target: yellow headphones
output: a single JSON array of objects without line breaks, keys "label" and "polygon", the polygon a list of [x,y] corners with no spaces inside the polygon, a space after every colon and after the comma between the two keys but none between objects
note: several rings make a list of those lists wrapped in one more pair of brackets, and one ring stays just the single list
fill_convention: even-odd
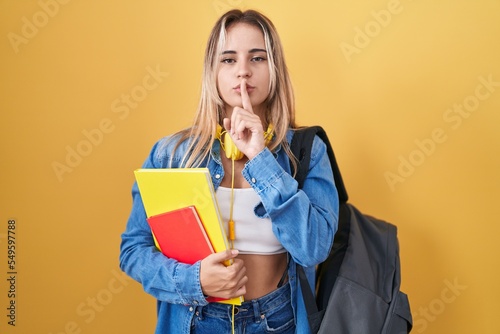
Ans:
[{"label": "yellow headphones", "polygon": [[[234,160],[238,160],[243,159],[244,155],[236,146],[229,135],[227,135],[227,131],[223,130],[222,126],[218,124],[217,127],[216,137],[220,142],[221,146],[224,151],[227,158]],[[265,145],[267,146],[271,140],[273,136],[273,125],[269,124],[268,128],[264,133]]]}]

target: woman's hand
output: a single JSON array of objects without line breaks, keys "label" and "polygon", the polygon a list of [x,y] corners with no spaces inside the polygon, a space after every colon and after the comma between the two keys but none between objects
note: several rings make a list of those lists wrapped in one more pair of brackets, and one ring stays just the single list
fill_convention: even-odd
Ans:
[{"label": "woman's hand", "polygon": [[240,86],[240,89],[242,101],[242,107],[236,107],[234,108],[230,119],[226,117],[223,121],[224,123],[224,127],[231,137],[237,148],[249,159],[251,159],[261,152],[265,147],[264,132],[262,123],[260,117],[254,113],[246,85],[246,80],[242,79]]},{"label": "woman's hand", "polygon": [[[204,294],[213,297],[229,299],[241,296],[246,293],[246,289],[245,285],[248,280],[246,273],[246,269],[242,260],[235,257],[239,254],[237,250],[229,250],[212,254],[201,261],[200,272],[200,281],[202,290]],[[233,260],[233,264],[227,267],[222,263],[228,260]]]}]

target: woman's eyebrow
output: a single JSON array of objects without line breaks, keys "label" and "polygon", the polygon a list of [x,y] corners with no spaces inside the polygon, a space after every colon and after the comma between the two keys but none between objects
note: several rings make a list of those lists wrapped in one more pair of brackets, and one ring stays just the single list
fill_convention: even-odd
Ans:
[{"label": "woman's eyebrow", "polygon": [[[248,51],[248,53],[255,53],[262,52],[267,53],[267,50],[258,48],[253,48]],[[237,52],[233,50],[226,50],[222,52],[222,55],[229,54],[236,54]]]},{"label": "woman's eyebrow", "polygon": [[267,53],[267,50],[263,49],[256,48],[249,50],[249,53],[253,53],[262,52]]}]

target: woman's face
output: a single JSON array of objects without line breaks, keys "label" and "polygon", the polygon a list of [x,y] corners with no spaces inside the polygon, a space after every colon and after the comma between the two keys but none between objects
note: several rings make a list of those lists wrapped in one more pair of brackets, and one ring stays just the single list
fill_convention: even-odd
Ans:
[{"label": "woman's face", "polygon": [[230,115],[234,107],[242,107],[242,103],[240,85],[245,78],[246,80],[247,89],[254,113],[262,117],[265,111],[264,107],[264,102],[268,96],[269,92],[270,76],[268,64],[267,50],[266,50],[263,32],[255,26],[243,23],[236,23],[227,30],[226,41],[219,59],[221,63],[219,69],[217,77],[217,85],[218,91],[225,104],[226,116]]}]

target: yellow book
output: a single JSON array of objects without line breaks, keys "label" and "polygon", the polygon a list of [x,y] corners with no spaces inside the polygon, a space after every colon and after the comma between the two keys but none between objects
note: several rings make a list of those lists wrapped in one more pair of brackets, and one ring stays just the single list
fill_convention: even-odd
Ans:
[{"label": "yellow book", "polygon": [[[143,202],[147,217],[153,216],[174,210],[194,205],[202,221],[203,225],[216,253],[230,249],[225,230],[219,210],[211,177],[208,168],[167,168],[165,169],[138,169],[134,171],[135,176]],[[240,305],[244,297],[240,297],[229,300],[218,301],[229,304]]]}]

